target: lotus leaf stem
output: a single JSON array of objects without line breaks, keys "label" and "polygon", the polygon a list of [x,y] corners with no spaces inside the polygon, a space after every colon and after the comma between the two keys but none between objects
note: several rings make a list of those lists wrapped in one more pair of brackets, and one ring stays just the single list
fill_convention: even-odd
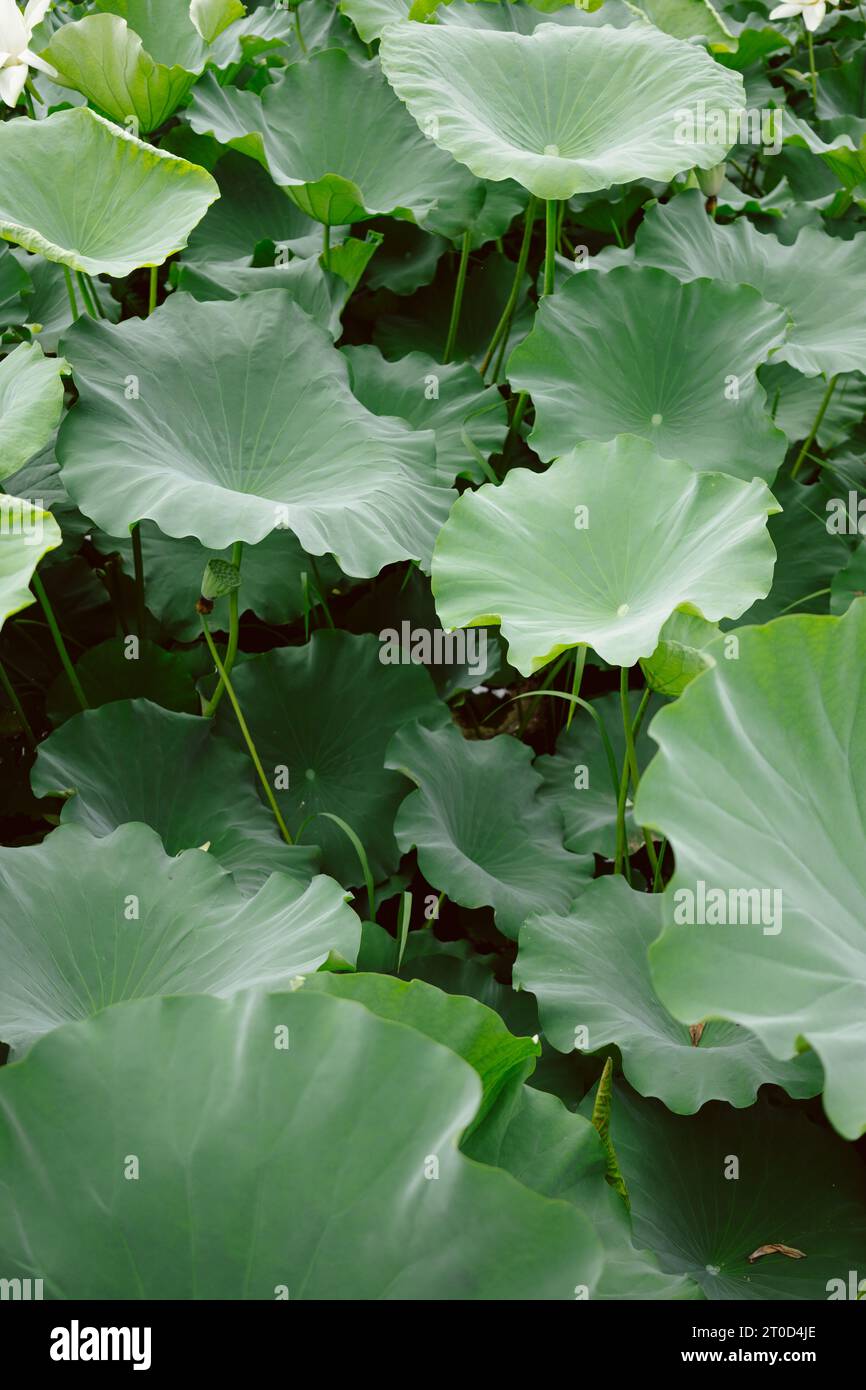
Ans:
[{"label": "lotus leaf stem", "polygon": [[471,231],[465,230],[463,237],[458,273],[454,291],[449,327],[442,360],[444,365],[450,362],[454,353],[459,325],[469,257],[471,246]]},{"label": "lotus leaf stem", "polygon": [[82,712],[90,707],[70,657],[55,617],[52,606],[38,572],[34,572],[32,579],[32,587],[41,606],[62,665]]}]

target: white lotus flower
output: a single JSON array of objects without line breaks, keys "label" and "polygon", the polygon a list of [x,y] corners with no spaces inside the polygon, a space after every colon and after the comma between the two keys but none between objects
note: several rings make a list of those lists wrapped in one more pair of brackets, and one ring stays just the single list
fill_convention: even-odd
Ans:
[{"label": "white lotus flower", "polygon": [[26,82],[30,68],[37,68],[53,78],[57,75],[52,67],[30,51],[28,45],[34,29],[40,24],[53,0],[29,0],[22,14],[14,0],[0,0],[0,100],[12,108],[16,105]]},{"label": "white lotus flower", "polygon": [[811,32],[816,31],[826,15],[827,4],[838,4],[840,0],[789,0],[774,9],[770,14],[770,19],[795,17],[801,15],[807,29]]}]

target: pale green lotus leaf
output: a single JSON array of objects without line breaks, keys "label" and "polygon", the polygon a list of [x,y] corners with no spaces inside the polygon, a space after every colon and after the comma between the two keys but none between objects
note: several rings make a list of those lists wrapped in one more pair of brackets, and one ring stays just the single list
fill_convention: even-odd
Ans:
[{"label": "pale green lotus leaf", "polygon": [[246,15],[246,7],[242,0],[190,0],[189,12],[191,21],[208,44],[212,43],[229,25]]},{"label": "pale green lotus leaf", "polygon": [[784,344],[787,321],[785,310],[767,303],[752,288],[704,280],[685,285],[673,275],[653,267],[632,265],[616,268],[603,275],[587,268],[573,275],[556,294],[543,298],[532,331],[509,357],[508,374],[514,387],[530,392],[537,412],[529,443],[545,461],[567,451],[580,439],[608,440],[627,432],[650,440],[663,457],[685,459],[696,469],[718,470],[746,480],[757,476],[771,482],[784,457],[787,441],[770,419],[764,390],[756,380],[756,369]]},{"label": "pale green lotus leaf", "polygon": [[656,990],[673,1015],[691,1024],[711,1016],[732,1019],[756,1034],[777,1059],[792,1058],[804,1039],[820,1057],[826,1076],[824,1103],[831,1122],[846,1137],[855,1138],[866,1129],[863,1071],[866,1060],[866,939],[862,907],[866,866],[866,823],[862,793],[866,771],[866,723],[863,718],[866,602],[857,600],[843,618],[789,615],[765,626],[739,630],[736,654],[714,648],[715,664],[654,720],[650,732],[661,749],[641,781],[635,808],[636,819],[666,834],[676,854],[676,870],[664,897],[665,932],[650,953]]},{"label": "pale green lotus leaf", "polygon": [[697,39],[705,41],[714,52],[729,52],[737,50],[737,40],[722,16],[709,0],[633,0],[627,0],[629,10],[635,11],[665,33],[686,41]]},{"label": "pale green lotus leaf", "polygon": [[541,199],[560,199],[644,177],[666,181],[694,165],[705,169],[719,163],[735,140],[719,145],[697,127],[698,102],[726,112],[740,110],[746,101],[740,76],[716,65],[706,53],[646,25],[573,29],[542,23],[530,34],[486,32],[458,26],[387,25],[381,38],[380,59],[387,79],[427,135],[483,179],[513,178]]},{"label": "pale green lotus leaf", "polygon": [[0,493],[0,628],[8,618],[35,601],[29,587],[32,576],[39,562],[47,552],[60,546],[62,542],[61,532],[52,515],[30,501]]},{"label": "pale green lotus leaf", "polygon": [[434,436],[370,414],[349,391],[347,365],[328,337],[283,291],[273,289],[228,302],[198,303],[183,295],[170,298],[154,316],[113,327],[92,321],[79,322],[64,341],[81,397],[58,435],[58,456],[69,493],[89,516],[110,535],[123,535],[136,520],[151,519],[166,536],[196,536],[207,549],[221,550],[238,539],[255,544],[276,529],[291,529],[310,554],[334,553],[347,574],[374,575],[387,563],[410,557],[426,563],[453,494],[436,483]]},{"label": "pale green lotus leaf", "polygon": [[121,700],[75,715],[40,744],[30,780],[36,796],[65,797],[60,823],[81,825],[100,839],[128,822],[142,822],[158,832],[168,855],[208,845],[208,854],[230,872],[243,893],[256,891],[270,873],[279,871],[305,888],[319,865],[314,847],[288,846],[280,836],[275,819],[256,791],[255,773],[247,753],[214,736],[212,720],[169,710],[144,699]]},{"label": "pale green lotus leaf", "polygon": [[673,612],[662,628],[657,648],[651,656],[641,661],[641,667],[648,686],[658,694],[671,698],[677,697],[696,676],[708,666],[710,660],[705,654],[705,648],[719,636],[719,627],[692,613],[679,609]]},{"label": "pale green lotus leaf", "polygon": [[[0,1204],[0,1239],[8,1278],[39,1265],[48,1297],[306,1300],[574,1300],[577,1286],[593,1293],[602,1267],[601,1247],[587,1220],[567,1203],[543,1198],[498,1169],[466,1159],[456,1145],[481,1102],[481,1081],[467,1061],[414,1029],[377,1016],[358,1002],[299,991],[287,994],[140,1000],[43,1039],[21,1063],[0,1073],[0,1155],[5,1179]],[[125,1181],[124,1164],[130,1151],[140,1158],[142,1181]],[[349,1159],[336,1161],[351,1135]]]},{"label": "pale green lotus leaf", "polygon": [[675,608],[687,602],[708,621],[737,616],[769,590],[775,553],[766,529],[766,517],[779,509],[765,485],[757,477],[748,484],[724,474],[696,473],[685,463],[662,459],[646,441],[624,436],[607,445],[583,444],[541,474],[513,468],[500,486],[488,485],[460,496],[439,536],[433,558],[433,590],[439,616],[448,628],[499,622],[509,646],[509,661],[527,676],[561,652],[582,643],[592,647],[606,661],[627,667],[654,652],[663,625]]},{"label": "pale green lotus leaf", "polygon": [[542,778],[532,767],[532,749],[507,735],[488,740],[466,740],[453,725],[434,730],[417,725],[400,729],[389,745],[385,764],[412,779],[419,788],[406,798],[396,815],[395,832],[402,851],[417,848],[419,866],[427,882],[466,908],[492,906],[499,930],[515,940],[524,918],[544,904],[552,911],[564,911],[589,880],[594,865],[591,857],[572,854],[563,847],[564,831],[558,807],[537,797]]},{"label": "pale green lotus leaf", "polygon": [[70,370],[63,358],[45,356],[40,346],[36,342],[20,344],[0,361],[0,479],[7,478],[19,470],[50,441],[62,415],[64,399],[63,375]]},{"label": "pale green lotus leaf", "polygon": [[0,236],[77,271],[122,277],[141,266],[161,265],[170,255],[184,247],[189,233],[218,195],[217,184],[204,169],[140,141],[84,106],[57,112],[40,121],[14,120],[0,124]]},{"label": "pale green lotus leaf", "polygon": [[[421,134],[385,81],[377,63],[357,61],[342,50],[333,47],[287,68],[281,80],[266,87],[262,95],[219,86],[211,76],[197,86],[188,114],[192,128],[257,159],[307,215],[330,226],[355,222],[380,213],[420,222],[432,231],[455,236],[469,224],[483,199],[483,191],[464,169]],[[327,120],[310,121],[310,111],[327,112]]]},{"label": "pale green lotus leaf", "polygon": [[746,217],[724,227],[705,215],[701,193],[692,190],[663,205],[658,203],[647,215],[636,236],[637,261],[667,270],[687,282],[703,277],[753,286],[767,302],[783,306],[792,321],[787,338],[774,355],[808,376],[866,370],[866,326],[859,308],[866,293],[866,233],[844,240],[812,227],[803,227],[793,245],[784,245],[775,236],[758,232]]},{"label": "pale green lotus leaf", "polygon": [[686,1024],[676,1022],[659,1000],[652,985],[647,950],[662,929],[660,895],[634,892],[620,875],[603,877],[590,883],[566,916],[542,911],[528,919],[521,928],[514,980],[537,997],[543,1033],[560,1052],[595,1051],[614,1045],[619,1048],[625,1078],[643,1095],[657,1097],[678,1114],[692,1114],[709,1100],[723,1100],[739,1108],[753,1104],[760,1086],[775,1083],[797,1097],[813,1096],[821,1090],[823,1077],[820,1065],[812,1052],[791,1062],[775,1061],[756,1037],[734,1023],[708,1022],[695,1043]]},{"label": "pale green lotus leaf", "polygon": [[41,844],[0,851],[0,872],[7,906],[0,917],[4,969],[0,992],[0,1037],[17,1052],[25,1051],[38,1037],[69,1021],[85,1018],[114,1003],[143,996],[210,993],[223,997],[251,987],[286,988],[294,978],[319,967],[332,955],[351,964],[360,940],[360,921],[346,903],[345,889],[322,874],[305,884],[279,873],[271,875],[253,898],[243,897],[225,870],[201,848],[168,856],[158,835],[146,825],[129,823],[98,839],[78,824],[59,827]]}]

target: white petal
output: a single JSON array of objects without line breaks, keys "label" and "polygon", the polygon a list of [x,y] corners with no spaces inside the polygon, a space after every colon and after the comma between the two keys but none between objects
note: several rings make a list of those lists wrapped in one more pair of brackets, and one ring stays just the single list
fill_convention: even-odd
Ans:
[{"label": "white petal", "polygon": [[47,62],[36,54],[32,53],[29,49],[25,49],[20,56],[23,62],[25,62],[31,67],[41,71],[54,80],[58,76],[57,71]]},{"label": "white petal", "polygon": [[0,0],[0,48],[11,53],[18,53],[27,43],[27,33],[23,18],[14,0]]},{"label": "white petal", "polygon": [[819,0],[818,4],[810,4],[803,12],[803,17],[806,28],[811,32],[816,31],[825,17],[826,11],[826,6],[823,0]]},{"label": "white petal", "polygon": [[784,3],[775,8],[770,14],[769,19],[793,17],[801,13],[801,6],[796,4]]},{"label": "white petal", "polygon": [[29,0],[24,10],[23,18],[28,30],[28,38],[36,26],[41,23],[53,0]]},{"label": "white petal", "polygon": [[26,81],[28,69],[25,64],[16,64],[15,66],[7,67],[0,69],[0,100],[11,107],[15,107],[23,89]]}]

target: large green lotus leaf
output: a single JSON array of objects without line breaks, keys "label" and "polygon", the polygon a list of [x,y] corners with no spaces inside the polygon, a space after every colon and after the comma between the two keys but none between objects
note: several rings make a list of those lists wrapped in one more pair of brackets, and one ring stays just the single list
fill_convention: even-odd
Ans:
[{"label": "large green lotus leaf", "polygon": [[230,24],[246,16],[246,7],[242,0],[190,0],[189,12],[191,21],[206,42],[211,44]]},{"label": "large green lotus leaf", "polygon": [[654,720],[650,731],[661,749],[641,781],[634,813],[639,822],[664,832],[675,850],[676,872],[665,893],[665,933],[649,953],[658,995],[676,1017],[690,1023],[712,1016],[732,1019],[757,1034],[776,1058],[791,1058],[804,1038],[822,1060],[826,1077],[824,1099],[828,1117],[842,1134],[853,1139],[866,1129],[866,1095],[862,1083],[866,1054],[866,937],[862,907],[866,869],[866,828],[862,790],[866,773],[866,723],[863,718],[866,602],[858,600],[843,618],[798,615],[740,631],[736,660],[717,649],[716,663]]},{"label": "large green lotus leaf", "polygon": [[[2,1069],[0,1243],[9,1277],[39,1266],[48,1297],[340,1300],[405,1299],[573,1300],[576,1286],[594,1288],[602,1265],[600,1245],[585,1219],[568,1205],[530,1192],[508,1174],[463,1157],[456,1144],[480,1104],[481,1081],[466,1061],[410,1027],[381,1018],[354,1001],[301,991],[233,999],[155,999],[123,1005],[43,1040],[21,1064]],[[129,1153],[139,1158],[141,1181],[124,1181]]]},{"label": "large green lotus leaf", "polygon": [[595,1297],[668,1298],[699,1296],[696,1287],[684,1278],[662,1274],[655,1257],[634,1248],[626,1206],[605,1182],[603,1150],[595,1129],[581,1116],[570,1113],[557,1098],[536,1091],[522,1084],[540,1049],[531,1039],[514,1037],[497,1014],[474,999],[449,995],[416,979],[409,983],[382,975],[321,972],[307,977],[303,989],[357,1001],[379,1016],[403,1023],[457,1053],[477,1071],[483,1087],[483,1103],[461,1141],[461,1149],[480,1162],[504,1169],[532,1190],[570,1202],[589,1220],[602,1242],[605,1264]]},{"label": "large green lotus leaf", "polygon": [[95,0],[94,8],[101,13],[118,16],[140,37],[148,53],[159,63],[164,65],[179,64],[191,72],[201,69],[207,50],[203,33],[194,20],[190,0]]},{"label": "large green lotus leaf", "polygon": [[[228,263],[218,263],[210,266],[178,264],[172,267],[172,278],[180,291],[191,294],[198,302],[227,301],[266,290],[277,291],[284,290],[297,305],[335,340],[342,335],[341,315],[351,292],[343,279],[324,271],[318,255],[306,258],[293,258],[287,262],[261,266],[244,266]],[[354,246],[364,245],[355,240]]]},{"label": "large green lotus leaf", "polygon": [[[831,1279],[848,1283],[848,1270],[862,1270],[866,1259],[866,1203],[862,1162],[849,1147],[794,1108],[776,1106],[763,1099],[749,1109],[737,1110],[712,1102],[691,1118],[672,1114],[656,1101],[640,1100],[624,1085],[616,1086],[611,1113],[611,1136],[629,1193],[635,1238],[656,1252],[665,1270],[690,1275],[711,1300],[827,1300]],[[767,1245],[783,1245],[800,1252],[805,1258],[770,1252],[748,1260]]]},{"label": "large green lotus leaf", "polygon": [[826,503],[831,496],[846,497],[846,489],[836,480],[807,486],[787,476],[774,485],[774,493],[782,508],[782,512],[770,518],[768,528],[777,556],[772,588],[766,597],[759,600],[741,616],[740,625],[763,623],[790,611],[825,613],[829,610],[827,592],[833,577],[846,563],[851,552],[849,537],[828,531]]},{"label": "large green lotus leaf", "polygon": [[[60,28],[40,55],[55,68],[59,85],[81,92],[101,113],[123,126],[133,117],[140,131],[154,131],[170,117],[190,91],[204,63],[204,45],[195,72],[176,63],[166,66],[156,62],[145,49],[140,38],[124,20],[113,14],[94,14]],[[178,0],[173,0],[175,8],[179,8]]]},{"label": "large green lotus leaf", "polygon": [[63,410],[64,394],[62,375],[70,369],[63,358],[46,357],[38,343],[21,343],[0,362],[0,480],[15,473],[49,442],[59,422]]},{"label": "large green lotus leaf", "polygon": [[[115,636],[86,649],[75,665],[76,674],[90,707],[95,708],[120,700],[145,698],[165,708],[186,713],[198,712],[200,705],[194,682],[199,674],[194,667],[208,656],[204,648],[194,648],[191,652],[169,651],[149,640],[142,640],[133,649],[124,636]],[[45,695],[46,710],[53,724],[57,725],[80,712],[81,706],[65,672],[61,669]]]},{"label": "large green lotus leaf", "polygon": [[81,399],[65,421],[58,440],[58,456],[70,494],[103,530],[119,537],[138,519],[152,519],[166,536],[196,536],[208,549],[221,550],[238,539],[255,543],[277,528],[291,529],[309,554],[335,553],[346,573],[373,576],[387,563],[408,558],[427,561],[453,494],[436,483],[433,436],[369,414],[350,392],[347,365],[328,337],[284,292],[275,289],[228,302],[197,303],[186,297],[171,299],[147,320],[130,320],[116,327],[92,321],[78,323],[65,341]]},{"label": "large green lotus leaf", "polygon": [[537,419],[529,439],[532,446],[545,461],[567,451],[580,439],[608,440],[626,432],[651,440],[662,457],[685,459],[696,469],[718,470],[748,480],[756,476],[771,481],[784,457],[787,442],[767,413],[765,392],[756,380],[755,371],[783,341],[787,319],[783,309],[767,303],[750,287],[704,281],[684,285],[674,276],[654,267],[622,266],[602,275],[588,270],[573,275],[556,294],[543,298],[532,332],[511,354],[507,371],[514,386],[532,394]]},{"label": "large green lotus leaf", "polygon": [[28,500],[2,494],[0,498],[0,627],[11,616],[35,601],[29,587],[33,573],[42,557],[49,551],[61,545],[62,539],[60,530],[52,515]]},{"label": "large green lotus leaf", "polygon": [[[578,709],[569,728],[563,729],[558,738],[555,755],[536,758],[535,767],[544,779],[540,797],[553,801],[561,813],[565,829],[564,844],[574,853],[597,853],[610,860],[614,859],[616,843],[617,804],[608,763],[598,725],[587,713]],[[594,700],[593,706],[609,737],[617,767],[622,767],[625,744],[620,694],[613,693]],[[653,751],[647,732],[647,721],[658,702],[650,704],[636,740],[636,753],[639,771],[648,763]],[[644,842],[633,822],[630,799],[626,806],[626,831],[629,845],[636,849]],[[633,719],[641,697],[638,692],[630,692],[630,705]]]},{"label": "large green lotus leaf", "polygon": [[[316,632],[305,646],[277,649],[246,661],[234,670],[232,680],[264,766],[276,781],[275,794],[291,834],[305,843],[320,845],[324,869],[349,886],[364,882],[356,852],[343,831],[321,812],[340,816],[361,839],[376,883],[398,868],[399,854],[393,828],[395,813],[410,787],[406,779],[385,767],[385,754],[391,737],[401,725],[420,718],[429,724],[448,721],[448,708],[438,700],[428,673],[418,666],[388,665],[379,660],[383,648],[375,637],[325,630]],[[240,743],[236,720],[225,700],[217,713],[218,731]],[[280,767],[288,770],[288,788],[281,787]]]},{"label": "large green lotus leaf", "polygon": [[206,266],[234,262],[248,267],[259,244],[268,241],[284,246],[294,254],[305,255],[322,250],[322,228],[306,216],[273,182],[265,170],[253,160],[231,150],[219,159],[213,170],[221,195],[191,234],[182,258],[182,264]]},{"label": "large green lotus leaf", "polygon": [[206,853],[194,848],[176,857],[167,854],[156,832],[142,824],[128,824],[99,839],[78,825],[61,826],[39,845],[0,850],[0,872],[7,907],[0,918],[4,969],[0,992],[0,1037],[16,1051],[26,1050],[37,1038],[64,1023],[89,1016],[112,1003],[154,995],[212,993],[223,997],[252,986],[286,988],[295,977],[322,965],[330,955],[352,963],[360,940],[360,922],[346,903],[344,889],[323,874],[305,884],[276,872],[252,898],[242,896],[228,874]]},{"label": "large green lotus leaf", "polygon": [[737,41],[722,16],[708,0],[636,0],[628,6],[665,33],[686,41],[702,39],[716,52],[728,52],[737,50]]},{"label": "large green lotus leaf", "polygon": [[817,1095],[824,1078],[814,1053],[783,1063],[770,1056],[758,1039],[734,1023],[709,1022],[694,1045],[688,1027],[672,1018],[659,1000],[652,985],[647,951],[662,927],[660,895],[633,892],[620,875],[593,880],[566,916],[541,911],[524,922],[514,980],[537,997],[541,1024],[549,1041],[562,1052],[594,1051],[614,1045],[620,1049],[624,1076],[643,1095],[656,1097],[677,1113],[692,1114],[709,1100],[724,1100],[737,1107],[752,1105],[761,1084],[778,1084],[797,1097]]},{"label": "large green lotus leaf", "polygon": [[485,477],[474,451],[479,451],[486,458],[502,448],[508,424],[504,399],[494,387],[486,387],[478,372],[469,364],[443,364],[421,352],[412,352],[394,362],[386,360],[374,345],[362,345],[343,349],[349,364],[353,392],[366,408],[378,415],[396,416],[416,430],[432,429],[436,437],[437,472],[442,482],[450,485],[459,474],[480,483]]},{"label": "large green lotus leaf", "polygon": [[305,886],[317,869],[318,858],[313,847],[287,846],[279,835],[274,817],[256,793],[254,772],[247,753],[214,736],[211,720],[165,709],[144,699],[116,702],[78,714],[40,744],[30,781],[36,796],[65,796],[61,822],[81,825],[100,838],[129,822],[142,822],[157,831],[169,855],[208,844],[208,853],[230,872],[243,892],[255,891],[270,873],[279,871]]},{"label": "large green lotus leaf", "polygon": [[866,233],[844,240],[815,228],[803,227],[792,245],[784,245],[775,236],[758,232],[746,217],[724,227],[705,214],[702,194],[696,190],[653,207],[636,235],[636,250],[638,261],[663,268],[686,282],[703,277],[753,286],[768,302],[784,307],[792,321],[788,336],[775,355],[808,376],[866,369],[866,326],[859,308],[866,293]]},{"label": "large green lotus leaf", "polygon": [[57,112],[40,121],[14,120],[0,126],[0,236],[78,271],[123,277],[138,267],[159,265],[185,245],[188,235],[218,195],[217,185],[204,169],[140,141],[84,106]]},{"label": "large green lotus leaf", "polygon": [[394,826],[402,851],[417,847],[420,870],[432,887],[444,890],[450,899],[467,908],[492,907],[500,930],[514,940],[525,918],[544,903],[552,911],[565,910],[592,875],[592,858],[574,855],[564,848],[562,819],[556,807],[537,798],[541,777],[532,767],[532,749],[507,735],[480,741],[465,740],[454,725],[433,730],[417,725],[399,731],[390,744],[386,764],[410,777],[419,787],[402,803]]},{"label": "large green lotus leaf", "polygon": [[[288,68],[280,81],[265,88],[262,96],[218,86],[212,77],[197,86],[188,116],[194,130],[215,135],[217,139],[261,160],[273,178],[309,216],[332,227],[382,213],[422,222],[431,231],[455,235],[470,222],[484,194],[463,168],[423,136],[384,80],[378,62],[356,61],[337,48],[326,50]],[[310,121],[310,111],[327,112],[327,119]]]},{"label": "large green lotus leaf", "polygon": [[663,624],[677,606],[687,603],[708,620],[737,616],[770,588],[775,553],[766,529],[766,518],[779,507],[758,477],[747,484],[724,474],[695,473],[686,463],[662,459],[647,441],[624,435],[609,444],[582,444],[542,474],[513,468],[499,487],[491,484],[460,496],[438,538],[433,561],[433,590],[439,616],[447,628],[498,622],[509,645],[509,661],[528,676],[562,651],[581,643],[592,647],[606,662],[629,666],[654,652]]},{"label": "large green lotus leaf", "polygon": [[[212,557],[231,562],[231,548],[216,553],[206,550],[194,538],[176,539],[164,536],[153,524],[141,523],[141,537],[147,607],[176,641],[189,642],[201,635],[201,622],[195,607],[207,563]],[[319,601],[317,579],[310,561],[291,531],[275,531],[256,545],[243,549],[238,611],[254,613],[266,623],[279,625],[291,622]],[[119,552],[124,571],[131,577],[135,576],[132,540],[96,537],[95,544],[103,553]],[[340,580],[340,571],[327,555],[317,562],[316,569],[327,599],[331,587]],[[216,597],[209,623],[212,630],[229,630],[229,597]]]},{"label": "large green lotus leaf", "polygon": [[[623,0],[598,0],[598,7],[585,9],[567,0],[561,5],[555,0],[549,0],[545,3],[524,3],[520,0],[509,0],[505,3],[479,3],[475,0],[451,0],[442,5],[436,15],[436,22],[445,25],[456,25],[479,29],[529,34],[541,23],[570,26],[597,27],[602,25],[622,28],[633,22],[633,17]],[[589,4],[595,5],[596,0],[589,0]]]},{"label": "large green lotus leaf", "polygon": [[685,112],[696,112],[698,101],[727,112],[742,108],[745,98],[741,77],[716,65],[704,52],[647,26],[580,28],[541,24],[530,34],[485,32],[460,26],[426,26],[404,23],[387,26],[381,38],[380,59],[387,79],[427,135],[480,177],[495,180],[513,178],[540,198],[559,199],[644,177],[666,181],[691,166],[707,168],[721,161],[730,146],[684,136]]}]

